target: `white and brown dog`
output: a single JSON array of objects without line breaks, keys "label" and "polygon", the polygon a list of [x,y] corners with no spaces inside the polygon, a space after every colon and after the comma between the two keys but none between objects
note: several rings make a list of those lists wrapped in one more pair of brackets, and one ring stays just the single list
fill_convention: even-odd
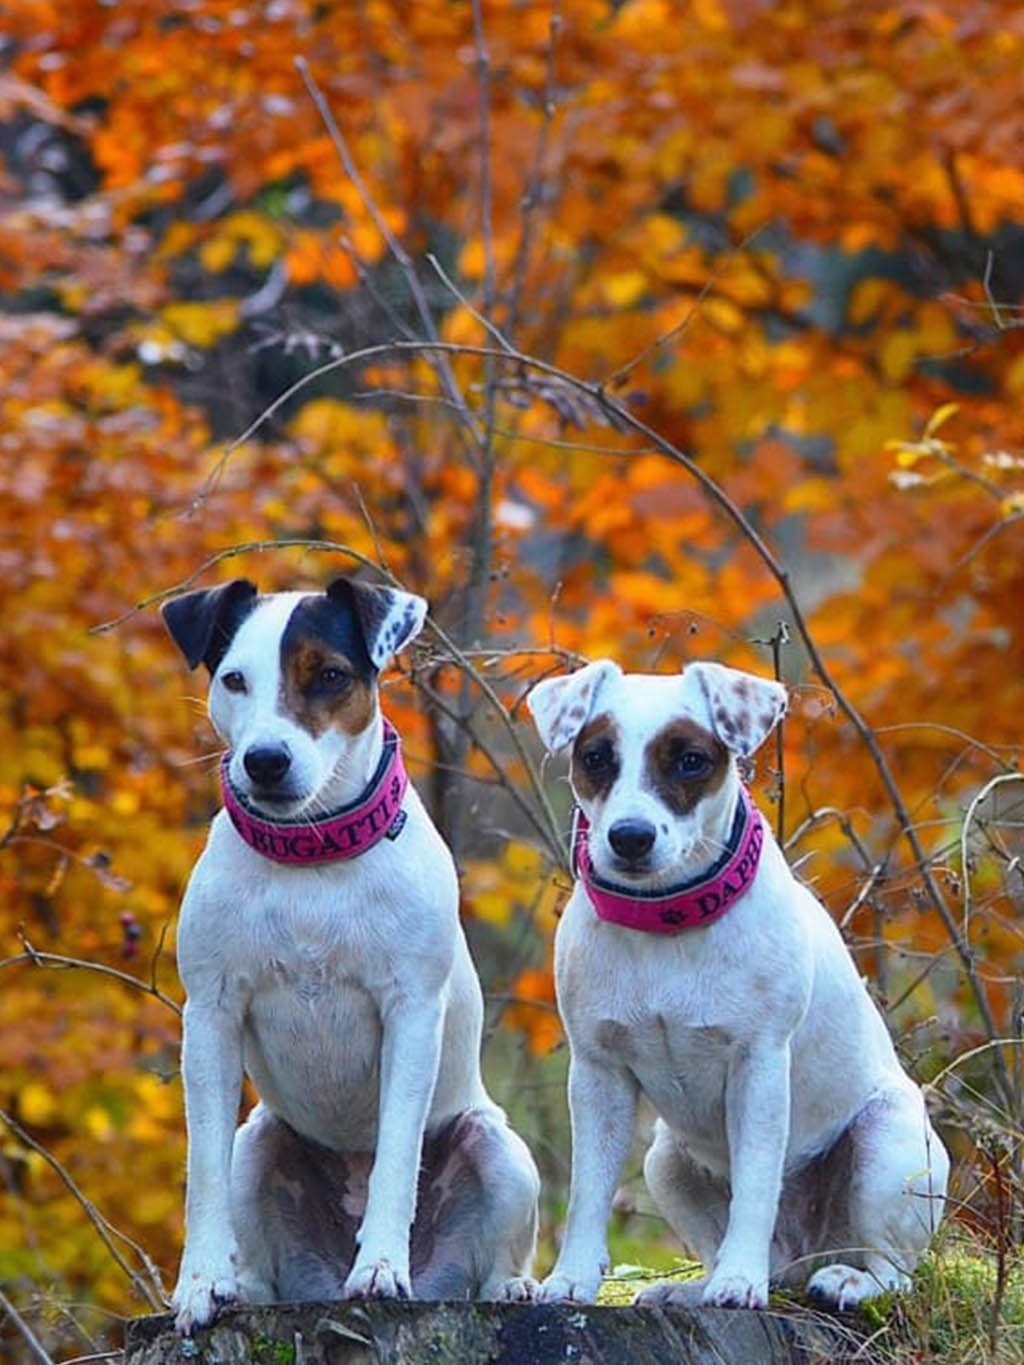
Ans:
[{"label": "white and brown dog", "polygon": [[[484,1089],[479,1067],[483,999],[459,921],[457,879],[451,856],[406,778],[397,735],[378,709],[378,670],[422,628],[427,604],[419,597],[342,578],[322,593],[261,595],[246,579],[176,598],[164,607],[165,622],[191,667],[205,662],[211,676],[208,714],[228,749],[221,771],[225,808],[217,815],[183,901],[177,943],[179,970],[187,992],[183,1062],[189,1144],[185,1248],[173,1303],[180,1331],[208,1323],[221,1303],[368,1297],[528,1297],[539,1182],[531,1155]],[[254,1081],[261,1101],[236,1132],[243,1070]]]},{"label": "white and brown dog", "polygon": [[712,663],[693,663],[679,676],[626,675],[609,660],[535,686],[528,701],[545,745],[553,753],[571,746],[571,783],[580,809],[573,843],[577,884],[556,932],[557,998],[571,1044],[572,1185],[563,1245],[540,1298],[592,1301],[607,1263],[605,1226],[633,1133],[638,1094],[643,1091],[660,1116],[644,1167],[649,1190],[673,1229],[707,1271],[694,1285],[652,1285],[639,1302],[765,1307],[770,1283],[806,1284],[811,1295],[832,1307],[847,1308],[887,1289],[902,1288],[943,1213],[948,1157],[929,1122],[921,1092],[898,1063],[889,1035],[827,911],[793,874],[740,780],[735,757],[752,755],[786,711],[783,686]]}]

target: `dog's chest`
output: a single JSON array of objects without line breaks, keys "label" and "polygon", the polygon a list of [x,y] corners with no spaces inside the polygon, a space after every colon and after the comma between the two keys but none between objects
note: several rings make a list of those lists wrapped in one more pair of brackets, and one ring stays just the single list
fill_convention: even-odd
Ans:
[{"label": "dog's chest", "polygon": [[347,974],[344,964],[344,955],[331,935],[304,935],[300,932],[277,938],[270,948],[257,981],[256,995],[272,994],[281,991],[301,1003],[315,1003],[327,992],[337,993]]}]

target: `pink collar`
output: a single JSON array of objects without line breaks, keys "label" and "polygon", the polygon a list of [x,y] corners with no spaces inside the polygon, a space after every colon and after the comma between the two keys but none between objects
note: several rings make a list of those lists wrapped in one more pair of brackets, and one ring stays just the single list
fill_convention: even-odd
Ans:
[{"label": "pink collar", "polygon": [[589,821],[577,807],[573,837],[573,868],[601,919],[632,929],[655,933],[672,933],[709,924],[724,915],[752,884],[759,862],[764,840],[763,820],[747,789],[742,787],[727,851],[703,877],[657,893],[642,893],[617,887],[601,879],[593,870],[588,845]]},{"label": "pink collar", "polygon": [[228,774],[229,754],[222,760],[221,781],[224,804],[232,823],[243,840],[258,853],[277,863],[287,865],[307,865],[355,858],[386,837],[393,840],[400,834],[406,819],[402,804],[408,783],[397,732],[385,717],[383,752],[375,773],[364,793],[357,801],[325,815],[296,822],[278,821],[254,812],[231,782]]}]

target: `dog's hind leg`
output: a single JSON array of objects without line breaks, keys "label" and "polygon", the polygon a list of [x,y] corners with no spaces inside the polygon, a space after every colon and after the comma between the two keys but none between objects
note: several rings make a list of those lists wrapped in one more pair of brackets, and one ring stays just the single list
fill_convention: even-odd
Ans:
[{"label": "dog's hind leg", "polygon": [[247,1302],[337,1300],[355,1256],[356,1236],[365,1206],[367,1180],[372,1161],[371,1154],[340,1155],[296,1133],[259,1104],[236,1134],[232,1163],[232,1218],[241,1256],[243,1295]]},{"label": "dog's hind leg", "polygon": [[[727,1182],[700,1167],[688,1157],[666,1124],[658,1119],[654,1138],[645,1158],[644,1173],[648,1188],[660,1211],[688,1252],[700,1260],[707,1274],[711,1271],[728,1222],[730,1194]],[[689,1307],[698,1305],[707,1279],[703,1277],[692,1281],[654,1283],[638,1293],[636,1304]]]},{"label": "dog's hind leg", "polygon": [[411,1265],[414,1296],[419,1299],[445,1298],[530,1299],[534,1286],[529,1277],[536,1235],[539,1180],[531,1155],[522,1140],[508,1126],[500,1109],[467,1109],[425,1139],[416,1215],[412,1229]]},{"label": "dog's hind leg", "polygon": [[919,1091],[906,1089],[875,1096],[855,1118],[847,1131],[852,1147],[848,1205],[843,1229],[826,1230],[826,1251],[831,1250],[838,1258],[815,1272],[806,1285],[809,1295],[830,1308],[847,1309],[887,1291],[906,1289],[915,1266],[942,1218],[949,1165],[948,1155],[929,1122]]}]

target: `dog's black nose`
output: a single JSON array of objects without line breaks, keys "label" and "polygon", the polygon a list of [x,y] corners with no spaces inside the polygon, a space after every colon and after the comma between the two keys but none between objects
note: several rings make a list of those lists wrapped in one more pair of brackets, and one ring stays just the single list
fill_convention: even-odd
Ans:
[{"label": "dog's black nose", "polygon": [[653,846],[656,838],[655,826],[644,820],[636,819],[625,819],[616,822],[608,831],[608,840],[614,852],[623,859],[630,862],[637,862],[647,855]]},{"label": "dog's black nose", "polygon": [[284,745],[261,744],[252,746],[245,752],[243,761],[246,772],[257,786],[269,788],[278,784],[288,771],[291,761],[291,755]]}]

